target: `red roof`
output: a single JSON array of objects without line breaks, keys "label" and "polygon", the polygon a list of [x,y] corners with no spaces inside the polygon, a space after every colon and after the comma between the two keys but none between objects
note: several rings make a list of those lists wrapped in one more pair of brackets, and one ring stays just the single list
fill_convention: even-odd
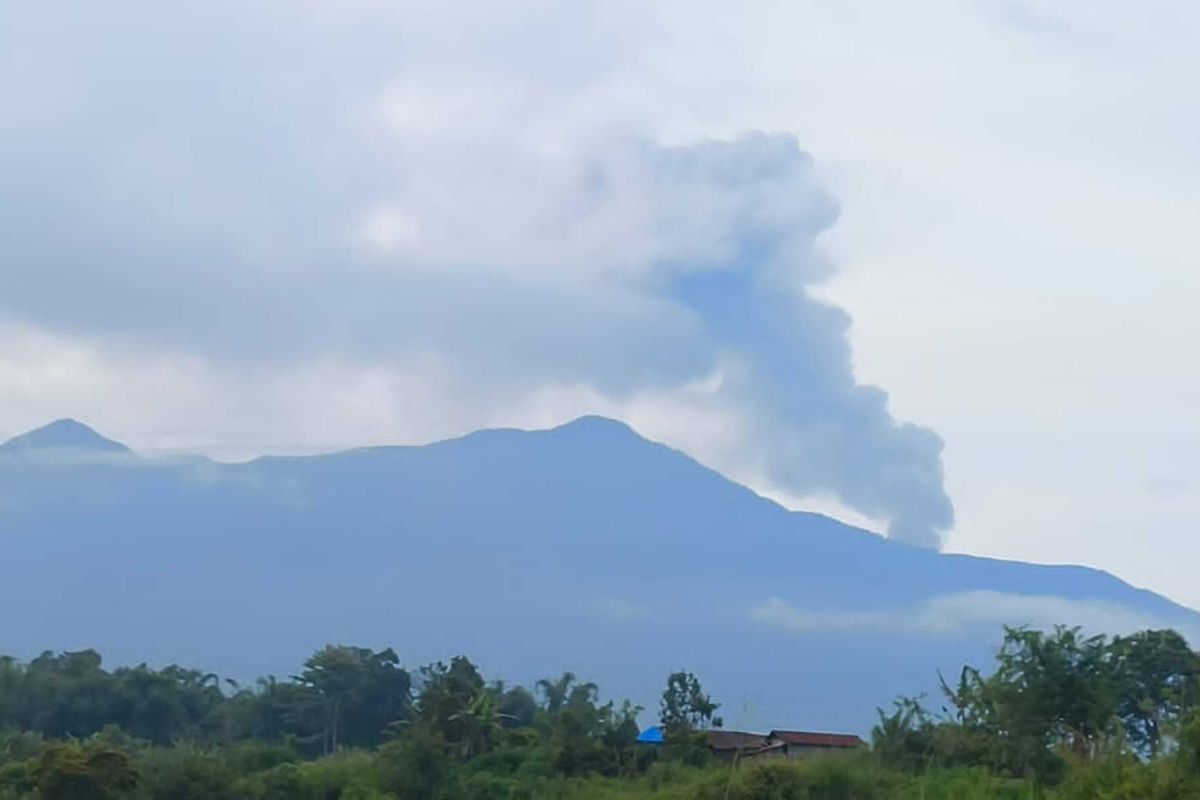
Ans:
[{"label": "red roof", "polygon": [[858,735],[775,730],[769,734],[770,738],[777,739],[795,745],[814,747],[841,748],[849,749],[864,746],[865,742]]}]

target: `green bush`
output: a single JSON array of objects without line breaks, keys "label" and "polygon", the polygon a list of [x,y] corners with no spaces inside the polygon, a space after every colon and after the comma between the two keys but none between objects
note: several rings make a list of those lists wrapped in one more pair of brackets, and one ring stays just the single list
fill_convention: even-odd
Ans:
[{"label": "green bush", "polygon": [[21,798],[32,794],[37,789],[37,775],[34,761],[12,761],[0,768],[0,800],[7,800],[11,798]]},{"label": "green bush", "polygon": [[139,753],[138,766],[143,777],[141,796],[147,800],[243,800],[244,795],[237,790],[239,776],[231,767],[224,754],[187,745],[170,748],[155,748]]},{"label": "green bush", "polygon": [[796,761],[776,760],[753,763],[743,768],[734,783],[734,796],[742,800],[877,800],[895,797],[899,782],[895,775],[882,770],[865,757],[847,757],[829,756]]},{"label": "green bush", "polygon": [[399,740],[387,743],[379,749],[375,760],[381,789],[409,800],[435,800],[450,771],[451,765],[445,742],[436,734],[423,728],[416,728]]}]

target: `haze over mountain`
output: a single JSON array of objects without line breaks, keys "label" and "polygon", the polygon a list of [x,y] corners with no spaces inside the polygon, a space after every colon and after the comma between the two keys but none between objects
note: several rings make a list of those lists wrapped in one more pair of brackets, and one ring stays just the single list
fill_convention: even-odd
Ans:
[{"label": "haze over mountain", "polygon": [[608,696],[627,696],[653,709],[666,672],[682,667],[697,672],[720,701],[729,726],[866,729],[877,705],[936,681],[936,670],[986,661],[1004,623],[1071,624],[1112,631],[1173,625],[1188,634],[1200,627],[1197,613],[1096,570],[1071,566],[1042,566],[947,554],[907,546],[816,514],[791,512],[614,420],[590,417],[547,431],[491,430],[421,447],[382,447],[227,465],[199,457],[143,458],[75,421],[63,420],[0,445],[0,601],[7,610],[0,651],[28,658],[40,648],[98,648],[113,662],[148,659],[199,665],[240,678],[295,670],[307,653],[328,641],[394,647],[409,666],[465,652],[493,673],[524,683],[556,669],[572,669],[599,683]]}]

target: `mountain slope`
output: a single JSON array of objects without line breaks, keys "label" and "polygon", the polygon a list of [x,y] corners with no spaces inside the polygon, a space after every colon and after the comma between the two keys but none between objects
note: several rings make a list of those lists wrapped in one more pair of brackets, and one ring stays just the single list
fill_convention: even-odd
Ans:
[{"label": "mountain slope", "polygon": [[194,663],[241,676],[293,670],[308,651],[330,640],[394,646],[410,665],[464,651],[508,679],[527,681],[567,668],[595,679],[607,690],[652,706],[666,671],[682,667],[697,671],[721,700],[730,725],[866,729],[876,705],[931,686],[936,671],[987,658],[1004,622],[1084,623],[1094,627],[1197,626],[1197,614],[1096,570],[942,555],[900,545],[819,515],[791,512],[611,420],[586,418],[550,431],[486,431],[422,447],[386,447],[229,465],[198,459],[39,459],[22,450],[0,449],[0,600],[13,612],[0,631],[0,650],[28,656],[33,648],[94,646],[118,660],[149,658]]}]

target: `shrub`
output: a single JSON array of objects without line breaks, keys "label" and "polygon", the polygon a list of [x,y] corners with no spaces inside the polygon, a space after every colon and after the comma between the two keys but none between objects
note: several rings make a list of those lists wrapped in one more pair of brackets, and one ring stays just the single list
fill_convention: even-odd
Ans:
[{"label": "shrub", "polygon": [[874,766],[868,758],[830,756],[798,761],[775,760],[749,765],[741,770],[734,782],[735,795],[742,800],[877,800],[892,800],[899,785],[896,778]]},{"label": "shrub", "polygon": [[138,762],[144,778],[143,794],[150,800],[242,800],[242,795],[236,790],[237,776],[223,754],[190,746],[179,746],[172,748],[157,748],[142,752]]}]

